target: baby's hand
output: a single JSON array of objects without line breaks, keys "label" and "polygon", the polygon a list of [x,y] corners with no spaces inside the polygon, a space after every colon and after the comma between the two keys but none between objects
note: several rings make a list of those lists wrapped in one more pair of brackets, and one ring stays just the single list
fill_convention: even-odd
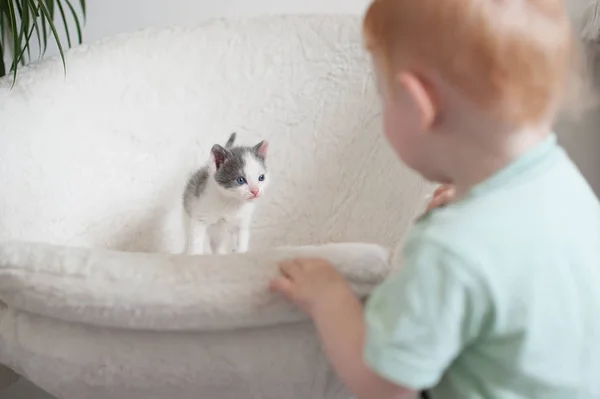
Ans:
[{"label": "baby's hand", "polygon": [[270,283],[270,289],[281,294],[296,305],[308,315],[313,318],[319,313],[331,311],[348,298],[352,298],[353,294],[348,284],[341,274],[334,269],[328,262],[320,259],[297,259],[280,263],[281,275]]},{"label": "baby's hand", "polygon": [[426,213],[436,208],[446,205],[451,202],[455,199],[455,191],[454,186],[450,185],[440,185],[434,192],[432,198],[428,204],[426,208]]}]

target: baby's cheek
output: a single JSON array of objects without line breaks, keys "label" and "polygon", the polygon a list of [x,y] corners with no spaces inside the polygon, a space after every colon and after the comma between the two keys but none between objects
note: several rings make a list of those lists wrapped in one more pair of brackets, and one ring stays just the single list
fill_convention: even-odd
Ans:
[{"label": "baby's cheek", "polygon": [[383,122],[384,134],[388,141],[395,150],[399,144],[402,127],[397,118],[397,117],[391,108],[385,108],[383,114]]}]

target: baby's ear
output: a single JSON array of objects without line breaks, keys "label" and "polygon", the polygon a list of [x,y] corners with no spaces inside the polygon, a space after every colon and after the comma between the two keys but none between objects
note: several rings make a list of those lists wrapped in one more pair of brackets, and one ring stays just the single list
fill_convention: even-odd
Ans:
[{"label": "baby's ear", "polygon": [[408,93],[413,104],[417,109],[421,129],[427,131],[432,128],[439,116],[440,111],[433,92],[431,86],[426,84],[421,78],[414,74],[405,72],[398,75],[397,78],[399,82]]},{"label": "baby's ear", "polygon": [[220,169],[220,168],[227,158],[231,155],[230,151],[222,147],[221,145],[215,144],[211,150],[210,161],[209,165],[212,171],[216,171]]},{"label": "baby's ear", "polygon": [[253,147],[254,152],[260,157],[265,160],[267,155],[268,149],[268,143],[265,139]]}]

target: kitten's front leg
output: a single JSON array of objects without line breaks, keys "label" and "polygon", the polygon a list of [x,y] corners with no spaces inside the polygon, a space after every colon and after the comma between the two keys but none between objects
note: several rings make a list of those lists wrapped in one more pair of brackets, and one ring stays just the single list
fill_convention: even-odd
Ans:
[{"label": "kitten's front leg", "polygon": [[204,245],[206,237],[208,226],[206,221],[202,220],[190,219],[188,232],[187,243],[187,254],[204,254]]},{"label": "kitten's front leg", "polygon": [[226,254],[226,244],[227,230],[224,222],[220,222],[215,225],[211,226],[208,232],[210,241],[211,249],[213,254]]},{"label": "kitten's front leg", "polygon": [[242,253],[248,251],[250,235],[249,226],[249,220],[243,220],[239,221],[233,228],[233,253]]}]

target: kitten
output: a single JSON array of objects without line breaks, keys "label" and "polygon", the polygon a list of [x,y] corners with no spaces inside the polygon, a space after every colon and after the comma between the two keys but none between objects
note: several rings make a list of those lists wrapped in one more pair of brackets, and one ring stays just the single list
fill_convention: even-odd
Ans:
[{"label": "kitten", "polygon": [[249,227],[256,200],[262,196],[268,183],[266,161],[268,142],[262,141],[253,147],[233,146],[237,135],[233,132],[224,147],[216,143],[212,148],[208,164],[194,173],[187,183],[183,196],[183,206],[187,223],[187,254],[203,254],[205,239],[208,234],[212,254],[226,254],[228,242],[233,252],[247,252],[249,240]]}]

